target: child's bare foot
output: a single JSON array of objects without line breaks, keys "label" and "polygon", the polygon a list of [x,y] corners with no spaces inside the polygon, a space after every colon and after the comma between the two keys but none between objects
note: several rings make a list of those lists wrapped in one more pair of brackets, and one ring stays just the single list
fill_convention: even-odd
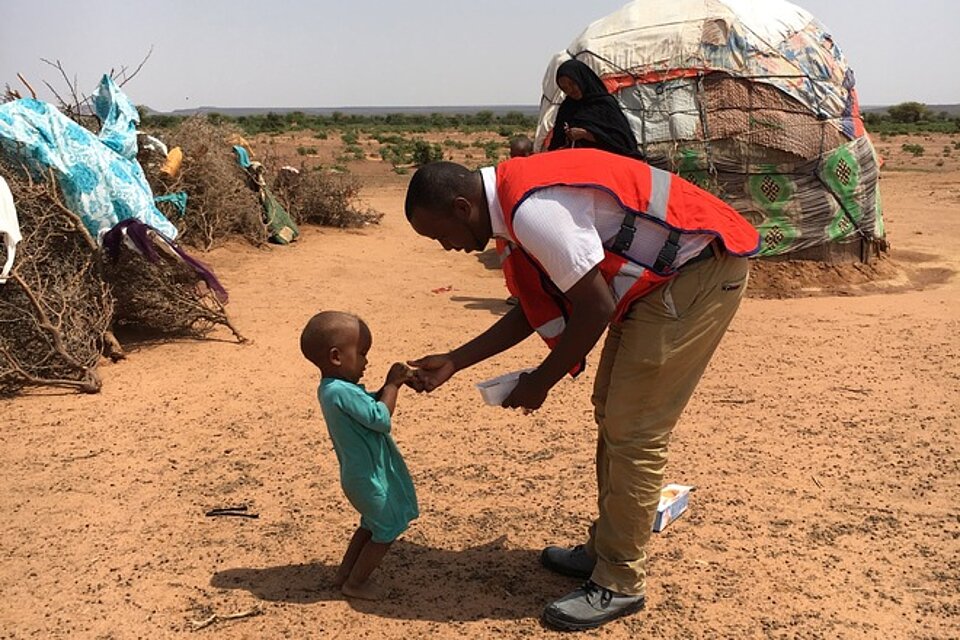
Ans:
[{"label": "child's bare foot", "polygon": [[341,587],[341,591],[345,596],[359,599],[375,601],[383,599],[386,595],[386,591],[372,579],[369,579],[359,585],[353,585],[346,581]]}]

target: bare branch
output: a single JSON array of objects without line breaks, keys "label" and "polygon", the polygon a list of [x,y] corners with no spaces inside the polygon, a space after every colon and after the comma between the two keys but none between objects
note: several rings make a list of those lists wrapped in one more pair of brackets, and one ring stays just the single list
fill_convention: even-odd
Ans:
[{"label": "bare branch", "polygon": [[138,65],[131,75],[126,76],[126,67],[122,67],[121,72],[125,77],[117,86],[122,87],[128,82],[134,78],[140,71],[151,56],[154,49],[154,45],[151,45],[149,50],[145,56]]},{"label": "bare branch", "polygon": [[77,87],[77,79],[75,75],[73,82],[71,81],[59,59],[54,62],[41,57],[41,61],[57,69],[69,90],[72,100],[72,104],[61,100],[63,106],[70,112],[74,113],[78,118],[81,114],[80,106],[81,102]]},{"label": "bare branch", "polygon": [[69,105],[50,83],[46,81],[43,81],[44,83],[53,94],[58,101],[61,108],[65,107],[69,107]]},{"label": "bare branch", "polygon": [[18,79],[25,85],[30,92],[33,99],[37,99],[37,95],[34,89],[19,71],[17,74]]},{"label": "bare branch", "polygon": [[10,87],[9,83],[5,83],[5,89],[3,98],[3,102],[8,102],[21,99],[21,95],[17,90]]}]

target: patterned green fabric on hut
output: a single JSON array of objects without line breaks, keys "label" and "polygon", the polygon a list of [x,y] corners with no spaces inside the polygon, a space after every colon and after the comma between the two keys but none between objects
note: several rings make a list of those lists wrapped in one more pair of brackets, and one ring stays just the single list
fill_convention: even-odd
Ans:
[{"label": "patterned green fabric on hut", "polygon": [[263,175],[263,166],[258,162],[251,161],[247,148],[234,144],[233,149],[237,157],[237,162],[246,173],[249,180],[249,185],[258,195],[263,211],[263,220],[268,229],[270,241],[279,244],[288,244],[294,241],[300,234],[299,230],[288,213],[267,187]]},{"label": "patterned green fabric on hut", "polygon": [[289,214],[275,197],[266,187],[261,187],[260,197],[263,210],[264,220],[268,228],[270,241],[280,244],[288,244],[292,242],[299,236],[300,232]]},{"label": "patterned green fabric on hut", "polygon": [[651,146],[648,160],[654,165],[677,173],[723,199],[751,221],[762,236],[760,256],[785,255],[827,243],[842,244],[862,239],[871,240],[885,237],[878,185],[879,168],[876,156],[868,138],[862,137],[838,146],[811,160],[785,157],[776,162],[744,162],[743,157],[760,157],[771,152],[764,149],[753,150],[747,145],[724,145],[721,140],[698,144],[692,142],[676,149],[671,145]]}]

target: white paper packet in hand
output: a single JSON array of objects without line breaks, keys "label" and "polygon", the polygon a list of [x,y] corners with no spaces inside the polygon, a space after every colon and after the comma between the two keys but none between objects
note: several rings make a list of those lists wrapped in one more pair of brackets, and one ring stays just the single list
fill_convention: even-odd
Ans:
[{"label": "white paper packet in hand", "polygon": [[533,367],[508,373],[476,384],[485,403],[492,406],[500,406],[504,400],[508,397],[517,384],[521,374],[534,371]]}]

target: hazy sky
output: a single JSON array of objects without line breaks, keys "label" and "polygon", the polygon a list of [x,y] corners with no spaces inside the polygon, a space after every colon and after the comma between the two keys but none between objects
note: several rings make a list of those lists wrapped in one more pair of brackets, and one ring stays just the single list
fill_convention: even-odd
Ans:
[{"label": "hazy sky", "polygon": [[[88,93],[110,67],[136,66],[153,44],[154,53],[140,74],[124,88],[134,102],[162,110],[203,106],[316,107],[365,106],[431,106],[537,104],[543,71],[552,54],[565,48],[589,23],[621,7],[626,0],[394,0],[390,1],[324,0],[297,2],[290,0],[162,0],[156,1],[0,0],[0,82],[20,87],[15,72],[21,71],[45,99],[51,97],[41,80],[63,88],[62,80],[39,58],[60,59]],[[795,3],[810,11],[829,28],[853,67],[862,104],[874,105],[916,100],[929,104],[960,103],[960,3],[953,0],[800,0]]]}]

